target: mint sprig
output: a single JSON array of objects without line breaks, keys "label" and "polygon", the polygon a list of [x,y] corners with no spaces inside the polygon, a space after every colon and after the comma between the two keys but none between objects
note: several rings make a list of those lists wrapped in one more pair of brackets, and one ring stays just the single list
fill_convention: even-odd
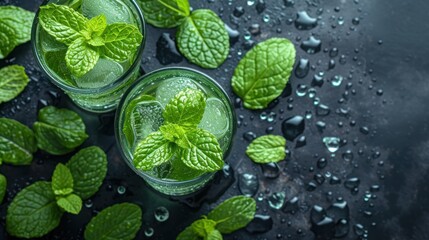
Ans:
[{"label": "mint sprig", "polygon": [[235,196],[223,202],[201,219],[197,220],[188,227],[177,236],[176,240],[203,239],[222,239],[222,234],[228,234],[246,226],[254,217],[256,210],[256,203],[254,199],[246,196]]},{"label": "mint sprig", "polygon": [[[56,167],[53,173],[52,182],[40,181],[34,183],[20,191],[14,198],[7,211],[6,222],[6,228],[9,234],[16,237],[29,238],[35,238],[40,237],[48,233],[58,226],[61,220],[62,215],[66,212],[73,214],[77,214],[81,211],[82,205],[82,198],[92,196],[98,189],[105,176],[105,170],[101,171],[94,171],[94,167],[103,169],[107,169],[107,162],[105,158],[105,154],[99,147],[88,147],[80,151],[65,165],[60,163]],[[86,188],[81,187],[82,184],[87,184]],[[0,188],[2,183],[0,178]],[[100,158],[102,163],[100,166]],[[76,164],[80,164],[79,168]]]},{"label": "mint sprig", "polygon": [[188,89],[183,90],[173,97],[166,106],[163,115],[165,121],[158,131],[152,133],[138,143],[134,151],[133,158],[134,165],[140,170],[147,171],[153,168],[169,161],[175,156],[187,167],[195,171],[204,172],[211,172],[219,170],[224,166],[223,154],[219,144],[215,136],[209,132],[197,127],[203,116],[206,104],[206,97],[202,91],[195,89]]},{"label": "mint sprig", "polygon": [[138,28],[132,24],[122,23],[115,23],[107,25],[106,18],[103,14],[90,19],[85,18],[83,15],[72,8],[64,5],[48,4],[48,5],[40,7],[39,18],[40,23],[44,30],[58,41],[67,45],[68,49],[65,58],[68,68],[73,75],[80,77],[84,75],[92,69],[93,69],[100,57],[105,57],[120,62],[127,60],[136,50],[141,43],[143,37]]},{"label": "mint sprig", "polygon": [[217,68],[225,61],[228,55],[230,46],[228,33],[222,20],[216,13],[208,9],[198,9],[190,12],[189,0],[138,0],[145,17],[146,21],[156,27],[166,28],[179,27],[176,36],[178,48],[185,58],[197,65],[204,68]]}]

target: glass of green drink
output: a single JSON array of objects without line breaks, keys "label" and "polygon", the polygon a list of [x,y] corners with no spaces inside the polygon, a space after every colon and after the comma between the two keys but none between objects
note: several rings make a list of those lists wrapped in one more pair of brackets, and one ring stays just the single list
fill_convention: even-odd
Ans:
[{"label": "glass of green drink", "polygon": [[[174,67],[161,69],[150,73],[137,80],[135,84],[128,89],[119,103],[115,121],[115,133],[118,145],[123,157],[128,165],[151,186],[159,192],[169,195],[177,196],[190,194],[202,188],[213,178],[214,174],[221,166],[214,171],[198,171],[183,164],[181,150],[187,150],[179,140],[177,144],[171,143],[175,152],[169,155],[162,164],[143,170],[136,165],[135,153],[141,143],[146,141],[154,134],[164,135],[163,129],[166,125],[173,126],[168,121],[177,123],[186,118],[193,113],[184,107],[174,114],[167,116],[166,112],[170,111],[173,99],[184,99],[177,96],[182,96],[186,92],[197,92],[202,94],[205,103],[201,109],[199,119],[188,118],[188,121],[194,121],[194,128],[211,136],[219,147],[220,160],[222,164],[230,149],[233,135],[235,131],[235,114],[227,95],[221,87],[209,76],[191,69]],[[207,139],[203,136],[189,137],[190,127],[183,127],[190,142]],[[153,160],[157,156],[152,155],[147,161]],[[149,146],[154,145],[150,142]],[[214,156],[209,154],[206,156]],[[176,140],[182,137],[177,137]]]},{"label": "glass of green drink", "polygon": [[[145,26],[143,16],[135,0],[45,0],[35,18],[32,29],[32,41],[34,54],[41,68],[51,81],[65,92],[79,107],[92,112],[107,112],[115,109],[121,97],[127,89],[139,76],[139,68],[145,41]],[[66,34],[69,39],[65,39],[64,34]]]}]

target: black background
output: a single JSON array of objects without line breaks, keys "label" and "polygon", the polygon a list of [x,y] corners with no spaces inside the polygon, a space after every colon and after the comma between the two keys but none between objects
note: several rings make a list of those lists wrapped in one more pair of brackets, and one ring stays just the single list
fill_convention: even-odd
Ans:
[{"label": "black background", "polygon": [[[429,68],[427,40],[429,29],[427,18],[428,1],[420,0],[411,1],[391,0],[340,0],[336,1],[298,0],[290,7],[284,6],[286,1],[266,0],[266,8],[261,14],[256,11],[256,5],[248,6],[247,1],[230,0],[190,1],[193,9],[206,8],[214,10],[232,28],[242,33],[231,47],[230,58],[217,70],[202,70],[217,80],[225,89],[234,103],[237,97],[231,91],[230,80],[237,63],[246,52],[244,33],[254,23],[260,24],[261,33],[251,38],[257,43],[272,37],[286,37],[293,41],[297,49],[297,63],[300,57],[310,59],[311,69],[305,78],[290,77],[289,86],[292,92],[286,91],[271,108],[264,111],[277,113],[275,123],[260,120],[261,111],[250,111],[237,106],[236,112],[240,122],[231,153],[227,159],[235,173],[235,179],[242,173],[252,173],[259,176],[260,186],[258,195],[263,199],[257,202],[259,214],[270,215],[273,220],[273,229],[265,233],[252,234],[243,229],[223,238],[228,239],[315,239],[310,227],[310,209],[316,204],[326,208],[340,196],[347,201],[350,208],[350,233],[343,239],[360,239],[353,229],[355,224],[362,224],[368,232],[368,239],[429,239],[428,193],[429,183],[429,137],[427,104],[429,100],[427,79]],[[108,153],[109,168],[107,177],[100,191],[92,199],[93,206],[82,210],[78,216],[65,214],[59,227],[42,239],[81,239],[84,226],[96,212],[114,203],[129,201],[140,205],[144,213],[144,222],[137,239],[145,239],[144,230],[151,227],[155,230],[152,239],[173,239],[181,230],[222,201],[239,193],[235,180],[218,199],[213,197],[197,208],[191,208],[180,201],[170,199],[153,191],[127,167],[119,155],[113,135],[113,113],[100,115],[88,113],[77,109],[61,91],[51,84],[36,65],[31,49],[31,44],[27,43],[16,48],[0,65],[19,64],[25,66],[31,81],[23,93],[14,100],[0,105],[0,115],[18,120],[29,126],[35,121],[38,109],[47,104],[74,109],[85,119],[90,137],[84,145],[98,145]],[[273,134],[281,134],[281,120],[296,115],[304,116],[310,110],[313,116],[305,121],[306,146],[296,148],[296,140],[287,143],[290,153],[286,160],[279,163],[281,174],[276,180],[264,179],[260,166],[251,162],[243,153],[248,144],[242,134],[251,130],[258,136],[264,135],[268,127],[273,126]],[[71,155],[56,158],[38,151],[32,165],[25,167],[1,166],[0,170],[8,179],[8,194],[1,207],[0,238],[10,239],[3,228],[7,206],[19,190],[33,182],[42,179],[49,180],[56,163],[66,161]],[[309,96],[299,97],[294,93],[298,84],[310,85],[313,75],[321,71],[325,73],[325,84],[320,88],[316,87],[317,97],[332,110],[328,116],[316,116],[316,110]],[[174,34],[175,30],[156,29],[147,25],[146,45],[141,66],[147,72],[163,67],[156,57],[157,42],[162,33]],[[360,178],[359,191],[354,194],[342,184],[330,185],[329,179],[312,191],[308,191],[307,185],[318,172],[324,175],[328,172],[340,178],[342,182],[351,177]],[[294,214],[271,209],[266,200],[273,192],[286,191],[286,200],[298,196],[300,210]],[[298,30],[293,23],[298,11],[306,10],[310,16],[319,18],[317,27],[310,30]],[[335,136],[348,140],[332,159],[322,142],[323,136]],[[311,34],[322,41],[322,51],[311,56],[299,47]],[[18,5],[35,12],[41,1],[1,0],[0,5]],[[158,206],[164,206],[170,210],[170,218],[165,222],[156,222],[152,213]],[[230,15],[236,6],[243,6],[246,13],[235,21]],[[327,81],[336,75],[345,77],[340,87],[334,87]],[[315,164],[320,156],[328,159],[328,166],[320,170]],[[372,185],[380,185],[380,191],[370,193],[370,200],[365,201],[364,196]],[[350,149],[354,155],[353,161],[344,161],[340,155]],[[183,60],[167,66],[184,66],[200,69]],[[322,133],[315,125],[318,120],[328,124]],[[335,113],[338,108],[351,109],[347,116]],[[338,57],[329,57],[329,51],[334,47],[339,49]],[[126,193],[122,195],[117,193],[118,186],[126,186]],[[328,61],[335,59],[336,66],[328,71]],[[360,127],[367,127],[370,134],[362,134]],[[271,16],[268,23],[262,21],[264,14]],[[352,24],[352,18],[359,18],[359,25]],[[346,94],[346,86],[349,82],[353,84]],[[357,122],[354,127],[349,124],[353,121]],[[228,180],[221,179],[224,186]]]}]

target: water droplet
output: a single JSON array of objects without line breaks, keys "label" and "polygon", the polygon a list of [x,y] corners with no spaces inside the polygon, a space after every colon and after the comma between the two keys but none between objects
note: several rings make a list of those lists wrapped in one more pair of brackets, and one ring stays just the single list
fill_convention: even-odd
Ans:
[{"label": "water droplet", "polygon": [[322,121],[317,121],[316,124],[316,126],[320,132],[323,132],[326,127],[326,123]]},{"label": "water droplet", "polygon": [[257,176],[252,174],[245,173],[239,175],[238,186],[241,193],[246,196],[251,197],[255,195],[259,188],[259,183],[258,178]]},{"label": "water droplet", "polygon": [[315,74],[313,77],[311,85],[312,86],[322,87],[322,86],[324,82],[323,76],[322,76],[319,74]]},{"label": "water droplet", "polygon": [[322,158],[324,157],[320,158],[319,158],[317,162],[317,167],[320,169],[322,169],[326,167],[327,166],[327,162],[326,158]]},{"label": "water droplet", "polygon": [[317,18],[310,17],[306,11],[299,11],[297,14],[297,18],[295,21],[295,27],[299,30],[308,30],[313,28],[317,26]]},{"label": "water droplet", "polygon": [[284,5],[287,7],[293,7],[295,3],[295,1],[293,0],[282,0],[284,1]]},{"label": "water droplet", "polygon": [[255,36],[260,34],[261,32],[260,25],[258,24],[253,24],[248,28],[250,29],[248,29],[251,34]]},{"label": "water droplet", "polygon": [[250,142],[254,140],[255,138],[256,140],[257,135],[253,132],[250,131],[243,133],[243,137],[246,141]]},{"label": "water droplet", "polygon": [[263,174],[265,178],[274,179],[278,177],[280,173],[280,169],[277,163],[269,163],[265,164],[262,164],[261,166]]},{"label": "water droplet", "polygon": [[354,157],[353,152],[350,150],[348,150],[342,154],[343,161],[344,160],[348,162],[352,161]]},{"label": "water droplet", "polygon": [[244,8],[242,6],[238,6],[234,8],[233,12],[233,16],[237,17],[238,18],[242,16],[245,12]]},{"label": "water droplet", "polygon": [[161,207],[156,208],[154,212],[155,219],[159,222],[166,222],[164,221],[168,220],[169,216],[169,212],[167,208],[161,206]]},{"label": "water droplet", "polygon": [[257,0],[256,6],[256,10],[258,14],[262,13],[266,8],[266,5],[265,0]]},{"label": "water droplet", "polygon": [[91,199],[87,199],[89,200],[86,200],[84,204],[86,208],[91,208],[93,205],[93,203]]},{"label": "water droplet", "polygon": [[324,137],[323,140],[322,140],[329,152],[334,153],[340,148],[340,138],[336,137]]},{"label": "water droplet", "polygon": [[273,222],[272,218],[268,215],[263,215],[257,214],[253,217],[255,218],[246,226],[246,231],[250,232],[251,233],[262,233],[267,232],[271,230],[273,226]]},{"label": "water droplet", "polygon": [[263,18],[263,22],[268,23],[270,20],[270,15],[266,14],[264,14],[262,20]]},{"label": "water droplet", "polygon": [[300,47],[309,54],[314,54],[320,52],[321,48],[321,40],[317,39],[313,36],[310,36],[308,40],[302,42],[301,46]]},{"label": "water droplet", "polygon": [[309,88],[307,92],[308,94],[309,99],[310,98],[314,98],[315,97],[317,92],[315,88],[310,88],[310,90]]},{"label": "water droplet", "polygon": [[330,109],[327,105],[321,104],[319,104],[316,109],[316,114],[319,116],[325,116],[329,115],[330,111]]},{"label": "water droplet", "polygon": [[282,208],[285,200],[286,194],[285,192],[277,192],[268,197],[268,202],[269,206],[273,209],[277,209],[277,210]]},{"label": "water droplet", "polygon": [[149,227],[145,229],[144,232],[144,233],[146,237],[150,237],[154,235],[154,229],[151,227]]},{"label": "water droplet", "polygon": [[360,183],[360,179],[355,177],[351,177],[353,178],[349,178],[344,182],[344,186],[349,189],[353,189],[359,187]]},{"label": "water droplet", "polygon": [[305,124],[304,117],[297,115],[296,116],[290,117],[284,120],[282,124],[282,131],[284,136],[287,140],[292,141],[301,134],[302,134],[305,128]]},{"label": "water droplet", "polygon": [[339,52],[338,48],[335,47],[333,48],[329,51],[329,56],[332,57],[332,58],[337,56]]},{"label": "water droplet", "polygon": [[253,6],[255,4],[255,0],[248,0],[247,3],[248,6]]},{"label": "water droplet", "polygon": [[340,75],[335,75],[331,80],[331,82],[332,86],[336,87],[340,86],[343,80],[343,77]]},{"label": "water droplet", "polygon": [[352,19],[352,24],[354,25],[358,25],[360,23],[360,19],[357,17],[356,17]]},{"label": "water droplet", "polygon": [[122,195],[126,193],[126,187],[122,186],[118,186],[117,191],[118,194]]},{"label": "water droplet", "polygon": [[364,126],[359,129],[361,133],[366,135],[369,134],[369,128],[365,126]]},{"label": "water droplet", "polygon": [[310,63],[308,59],[302,58],[299,61],[298,65],[296,66],[295,71],[294,71],[297,78],[302,78],[306,77],[309,72],[310,68]]},{"label": "water droplet", "polygon": [[306,137],[304,136],[300,136],[302,137],[299,137],[296,143],[295,148],[299,148],[305,146],[306,144]]},{"label": "water droplet", "polygon": [[295,197],[292,198],[285,203],[283,208],[282,211],[286,213],[290,213],[294,214],[299,210],[299,206],[298,204],[299,198],[295,196]]},{"label": "water droplet", "polygon": [[308,86],[307,88],[307,86],[303,84],[299,84],[297,87],[296,92],[297,96],[302,97],[306,95],[307,93]]}]

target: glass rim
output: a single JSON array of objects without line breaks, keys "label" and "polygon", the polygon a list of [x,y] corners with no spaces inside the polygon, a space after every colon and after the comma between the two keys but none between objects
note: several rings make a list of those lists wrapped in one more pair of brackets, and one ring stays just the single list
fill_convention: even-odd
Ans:
[{"label": "glass rim", "polygon": [[[216,81],[208,75],[200,71],[191,68],[185,67],[171,66],[173,67],[166,67],[155,70],[148,73],[138,78],[126,91],[123,95],[119,103],[116,111],[114,125],[115,137],[116,143],[119,148],[119,151],[123,159],[126,163],[136,174],[145,178],[149,178],[152,182],[160,184],[168,184],[175,185],[190,184],[198,182],[202,179],[213,176],[218,171],[205,173],[197,177],[197,178],[181,181],[157,178],[137,169],[127,157],[124,152],[120,139],[119,128],[119,120],[121,113],[123,113],[122,109],[128,96],[135,86],[142,82],[147,78],[166,70],[173,71],[175,70],[184,71],[195,73],[202,76],[207,79],[214,84],[228,101],[228,106],[231,110],[232,120],[232,134],[230,135],[234,136],[237,128],[236,124],[236,114],[230,99],[228,95],[221,85]],[[224,159],[228,156],[230,152],[232,147],[233,137],[231,137],[231,140],[229,144],[228,149],[224,154]]]},{"label": "glass rim", "polygon": [[[42,64],[41,57],[37,50],[38,48],[36,42],[36,33],[39,26],[39,21],[38,16],[40,11],[40,7],[38,9],[36,13],[33,21],[31,33],[32,45],[32,49],[37,63],[42,70],[48,77],[50,81],[63,90],[73,93],[84,94],[90,94],[104,92],[109,90],[115,87],[131,76],[134,72],[136,68],[140,65],[146,41],[146,29],[144,17],[142,12],[135,0],[125,0],[130,2],[135,9],[137,13],[138,17],[137,21],[141,23],[141,31],[143,38],[137,52],[136,57],[131,66],[115,81],[105,86],[98,88],[87,88],[89,89],[74,87],[66,84],[60,81],[56,80],[57,78],[52,74],[50,69]],[[40,6],[47,5],[50,0],[44,0]]]}]

